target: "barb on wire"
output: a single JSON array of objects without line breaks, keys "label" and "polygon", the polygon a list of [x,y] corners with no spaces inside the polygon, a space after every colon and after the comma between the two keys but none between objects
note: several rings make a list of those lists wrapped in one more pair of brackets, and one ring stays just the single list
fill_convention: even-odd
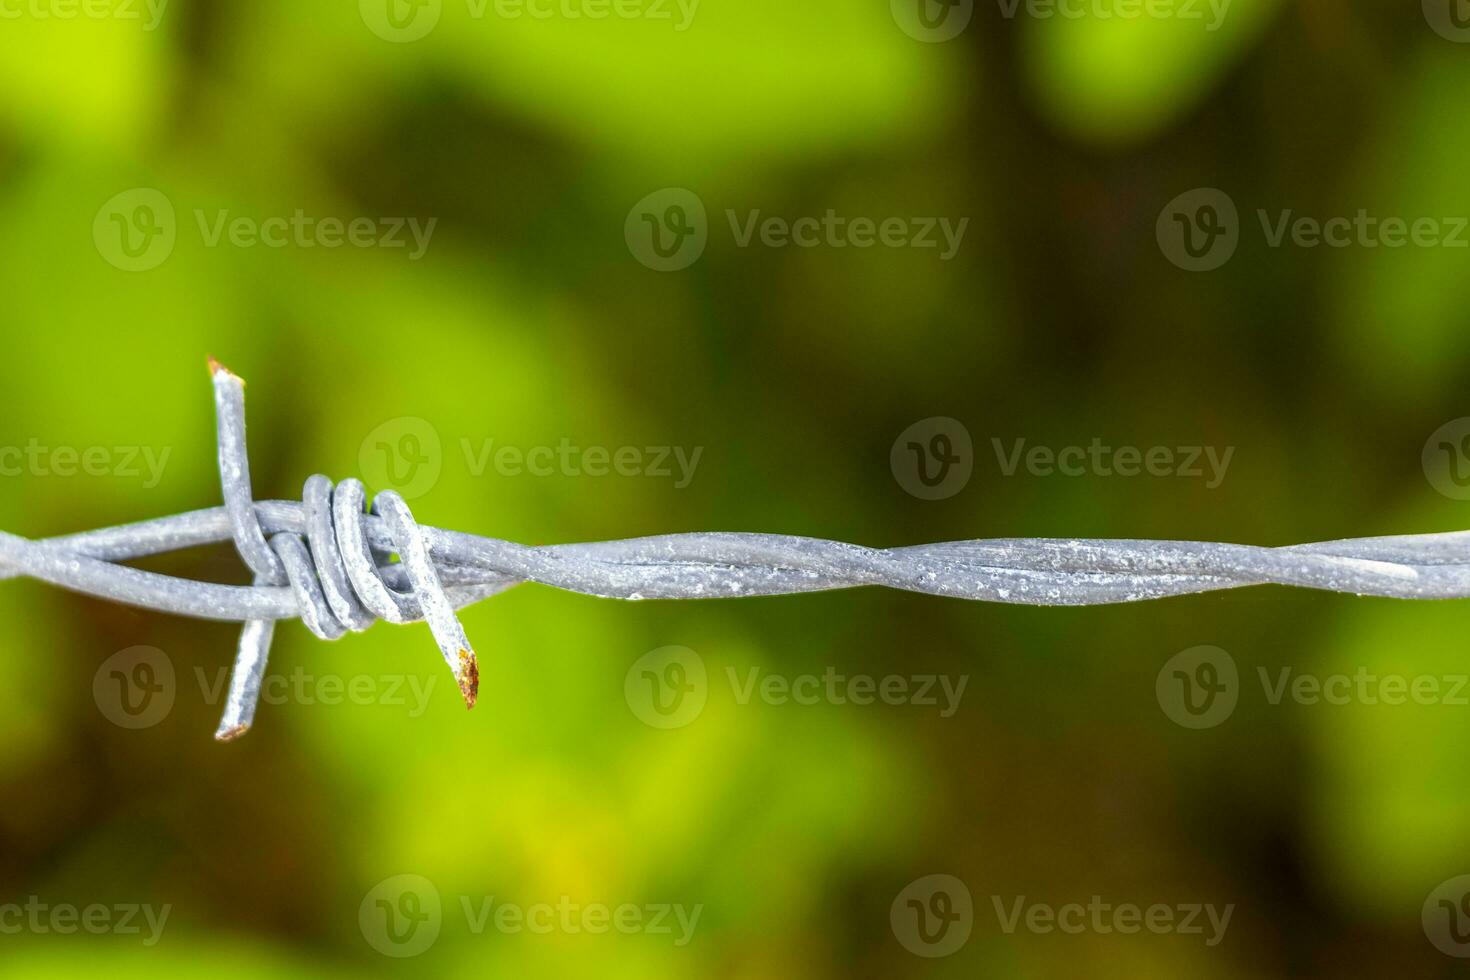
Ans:
[{"label": "barb on wire", "polygon": [[[0,532],[0,578],[28,577],[85,594],[156,611],[244,624],[218,738],[226,741],[246,733],[253,721],[276,621],[297,618],[316,636],[330,641],[383,620],[393,623],[426,622],[469,707],[474,706],[479,665],[454,611],[527,581],[608,599],[735,598],[877,586],[954,598],[1049,606],[1121,603],[1267,584],[1403,599],[1470,598],[1470,531],[1359,539],[1273,548],[1201,542],[1061,539],[991,539],[878,549],[812,538],[750,533],[692,533],[603,542],[534,547],[418,524],[399,494],[382,490],[365,511],[365,487],[353,478],[335,485],[321,474],[306,480],[301,501],[254,501],[245,450],[244,381],[211,359],[224,506],[38,541]],[[252,586],[233,586],[164,576],[120,564],[125,561],[230,539],[255,578]]]}]

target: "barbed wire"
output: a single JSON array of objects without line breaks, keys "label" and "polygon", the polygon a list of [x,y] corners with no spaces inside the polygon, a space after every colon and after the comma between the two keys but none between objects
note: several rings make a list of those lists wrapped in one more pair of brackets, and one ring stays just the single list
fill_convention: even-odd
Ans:
[{"label": "barbed wire", "polygon": [[[702,599],[781,595],[875,586],[963,599],[1050,606],[1112,604],[1268,584],[1401,599],[1470,598],[1470,531],[1370,538],[1278,547],[1154,540],[990,539],[879,549],[814,538],[754,533],[687,533],[614,541],[535,547],[418,524],[400,495],[389,489],[376,494],[368,511],[362,482],[315,475],[306,480],[301,501],[254,501],[246,452],[243,380],[211,359],[224,506],[36,541],[0,531],[0,578],[28,577],[88,595],[165,613],[244,623],[217,739],[229,740],[244,734],[253,723],[276,621],[299,618],[314,635],[330,641],[383,620],[394,623],[426,622],[469,707],[477,697],[479,664],[454,611],[527,581],[597,597],[625,599]],[[255,578],[250,587],[201,582],[144,571],[120,562],[231,540]]]}]

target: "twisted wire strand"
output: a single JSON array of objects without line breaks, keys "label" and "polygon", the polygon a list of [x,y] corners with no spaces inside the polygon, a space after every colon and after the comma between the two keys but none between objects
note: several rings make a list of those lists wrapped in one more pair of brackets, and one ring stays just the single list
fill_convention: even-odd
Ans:
[{"label": "twisted wire strand", "polygon": [[[320,474],[306,480],[301,501],[254,501],[245,449],[243,381],[211,359],[224,507],[34,541],[0,531],[0,578],[29,577],[84,594],[161,612],[244,623],[218,739],[230,740],[250,729],[277,620],[299,618],[314,635],[330,641],[383,620],[399,624],[425,620],[469,707],[478,691],[478,663],[455,611],[527,581],[597,597],[625,599],[739,598],[876,586],[948,597],[1028,605],[1072,606],[1120,603],[1270,584],[1399,599],[1470,598],[1470,531],[1344,540],[1282,547],[1175,541],[1060,539],[991,539],[880,549],[805,537],[749,533],[689,533],[613,541],[535,547],[418,524],[399,494],[383,490],[366,510],[365,487],[354,478],[335,484]],[[131,568],[120,562],[231,540],[255,578],[250,587],[197,582]]]}]

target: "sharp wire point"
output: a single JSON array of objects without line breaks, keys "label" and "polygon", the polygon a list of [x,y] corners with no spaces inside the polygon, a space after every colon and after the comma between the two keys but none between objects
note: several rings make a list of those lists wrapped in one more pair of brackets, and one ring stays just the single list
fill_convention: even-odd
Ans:
[{"label": "sharp wire point", "polygon": [[459,652],[459,668],[457,676],[461,692],[467,709],[473,709],[477,701],[479,678],[477,659],[473,651],[462,648]]},{"label": "sharp wire point", "polygon": [[228,743],[236,740],[248,732],[250,726],[244,725],[238,725],[228,728],[222,728],[215,734],[215,740],[222,743]]}]

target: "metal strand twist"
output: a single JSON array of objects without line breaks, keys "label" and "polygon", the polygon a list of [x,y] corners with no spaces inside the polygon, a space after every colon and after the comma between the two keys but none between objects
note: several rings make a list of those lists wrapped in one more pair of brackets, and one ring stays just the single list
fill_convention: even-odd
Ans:
[{"label": "metal strand twist", "polygon": [[[1048,606],[1121,603],[1267,584],[1403,599],[1470,598],[1470,531],[1370,538],[1272,548],[1204,542],[1065,539],[992,539],[881,549],[803,537],[745,533],[690,533],[627,540],[535,547],[421,525],[394,491],[379,492],[366,511],[364,485],[352,478],[335,485],[320,474],[306,480],[301,501],[254,501],[245,448],[243,381],[212,360],[223,507],[36,541],[0,532],[0,579],[25,576],[92,596],[168,613],[244,623],[218,739],[235,739],[251,726],[277,620],[299,618],[314,635],[331,641],[382,619],[396,624],[425,620],[469,707],[478,691],[478,664],[454,611],[527,581],[592,596],[626,599],[737,598],[876,586],[955,598]],[[230,540],[255,578],[252,586],[232,586],[163,576],[121,564],[131,559]]]}]

